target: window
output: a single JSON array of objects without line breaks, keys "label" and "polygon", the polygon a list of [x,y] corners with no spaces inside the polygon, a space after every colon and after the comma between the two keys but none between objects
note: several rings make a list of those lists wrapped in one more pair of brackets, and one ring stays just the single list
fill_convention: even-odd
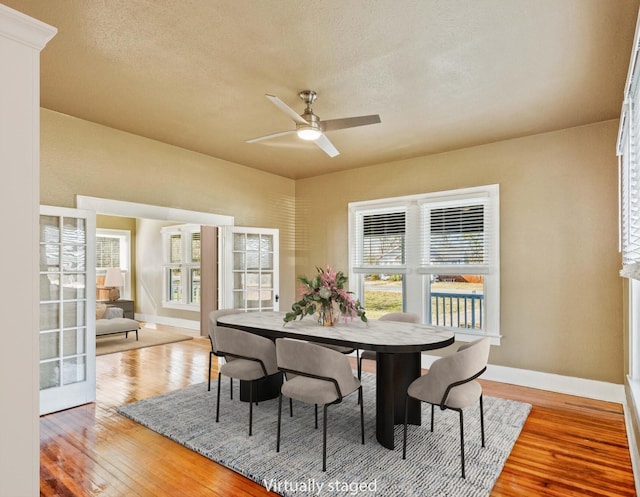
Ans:
[{"label": "window", "polygon": [[107,300],[109,297],[109,290],[104,288],[103,284],[107,269],[115,267],[120,268],[123,274],[124,280],[124,287],[120,289],[121,299],[131,299],[130,240],[130,231],[126,230],[102,229],[96,229],[96,296],[97,300]]},{"label": "window", "polygon": [[622,262],[621,276],[629,278],[628,310],[629,342],[629,367],[631,394],[636,404],[640,401],[640,154],[640,68],[639,61],[640,45],[640,17],[635,34],[630,66],[624,92],[624,98],[620,121],[617,149],[619,160],[619,195],[620,247]]},{"label": "window", "polygon": [[164,254],[163,278],[164,282],[164,293],[163,306],[171,308],[200,310],[201,270],[200,266],[201,258],[201,237],[199,225],[179,225],[161,229],[165,249]]},{"label": "window", "polygon": [[418,313],[424,322],[454,329],[458,334],[474,336],[480,334],[499,337],[499,192],[498,185],[480,187],[350,204],[350,269],[352,288],[367,310],[367,315],[375,319],[388,312],[399,311]]}]

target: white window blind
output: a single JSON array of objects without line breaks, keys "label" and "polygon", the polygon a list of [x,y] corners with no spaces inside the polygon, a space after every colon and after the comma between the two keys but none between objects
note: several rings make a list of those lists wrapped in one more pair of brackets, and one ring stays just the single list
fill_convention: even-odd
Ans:
[{"label": "white window blind", "polygon": [[355,222],[352,226],[352,239],[356,241],[351,250],[352,262],[352,269],[356,272],[367,272],[379,270],[403,270],[406,264],[407,238],[407,211],[406,207],[396,208],[383,208],[373,210],[364,210],[357,213]]},{"label": "white window blind", "polygon": [[422,227],[424,239],[422,246],[421,268],[430,272],[446,270],[461,271],[463,265],[466,272],[470,271],[474,273],[485,273],[490,270],[492,259],[492,250],[491,239],[492,225],[491,206],[486,195],[476,198],[453,199],[442,202],[426,202],[421,204]]},{"label": "white window blind", "polygon": [[96,267],[99,269],[105,269],[113,267],[120,267],[120,241],[118,238],[109,236],[97,236],[96,241]]},{"label": "white window blind", "polygon": [[623,267],[621,272],[623,276],[640,279],[640,69],[638,65],[638,46],[636,45],[632,64],[626,88],[618,142],[620,198],[620,245]]}]

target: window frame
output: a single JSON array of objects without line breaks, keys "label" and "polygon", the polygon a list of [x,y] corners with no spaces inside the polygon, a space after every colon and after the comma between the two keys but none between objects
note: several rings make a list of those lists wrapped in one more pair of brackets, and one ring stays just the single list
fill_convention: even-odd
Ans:
[{"label": "window frame", "polygon": [[126,300],[131,299],[132,294],[131,273],[131,232],[127,230],[100,228],[96,228],[96,238],[95,242],[96,248],[96,283],[99,276],[106,276],[106,272],[108,268],[97,268],[97,261],[98,240],[102,237],[107,238],[115,238],[119,240],[120,246],[120,256],[119,267],[123,274],[124,282],[124,287],[120,288],[121,298]]},{"label": "window frame", "polygon": [[[193,293],[191,273],[196,270],[201,271],[201,260],[193,261],[193,234],[201,232],[201,226],[193,224],[184,224],[165,227],[161,228],[161,233],[163,244],[163,261],[162,270],[163,290],[162,307],[170,309],[200,311],[201,301],[193,302],[191,298]],[[181,296],[180,300],[172,300],[170,294],[172,286],[169,282],[171,278],[171,272],[175,269],[180,269],[180,284]],[[179,262],[172,262],[171,258],[172,252],[172,237],[180,235],[180,242],[181,258]]]},{"label": "window frame", "polygon": [[[404,311],[418,314],[423,322],[428,322],[430,303],[430,277],[435,274],[473,274],[481,274],[484,278],[484,316],[483,329],[472,329],[452,327],[447,328],[455,332],[457,340],[468,341],[483,336],[490,336],[494,344],[500,344],[500,291],[499,212],[499,185],[495,184],[468,188],[349,203],[349,274],[353,292],[359,300],[364,298],[364,274],[398,273],[404,275]],[[486,259],[483,264],[457,264],[435,265],[425,263],[425,254],[428,250],[430,223],[425,217],[425,207],[436,207],[474,205],[481,202],[485,205],[483,227]],[[365,265],[362,254],[364,216],[400,211],[405,210],[405,263],[390,265]]]}]

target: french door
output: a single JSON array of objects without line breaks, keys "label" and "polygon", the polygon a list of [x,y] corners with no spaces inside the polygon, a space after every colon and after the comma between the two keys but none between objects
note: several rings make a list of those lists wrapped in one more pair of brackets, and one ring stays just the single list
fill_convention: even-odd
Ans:
[{"label": "french door", "polygon": [[220,280],[220,297],[219,308],[223,309],[228,308],[240,309],[246,311],[279,311],[279,231],[275,229],[226,226],[220,229],[220,247],[221,261],[219,274]]},{"label": "french door", "polygon": [[40,352],[39,374],[40,380],[40,415],[95,401],[96,392],[95,355],[95,212],[48,206],[40,206],[40,330],[39,334]]}]

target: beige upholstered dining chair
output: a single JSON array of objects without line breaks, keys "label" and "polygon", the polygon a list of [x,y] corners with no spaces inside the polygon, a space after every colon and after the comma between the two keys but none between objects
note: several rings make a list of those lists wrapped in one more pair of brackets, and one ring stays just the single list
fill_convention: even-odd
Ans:
[{"label": "beige upholstered dining chair", "polygon": [[[420,318],[416,313],[396,312],[392,312],[383,315],[378,319],[381,321],[391,321],[413,323],[420,323]],[[357,365],[358,378],[361,379],[362,367],[362,360],[366,359],[376,361],[376,351],[364,350],[359,355]]]},{"label": "beige upholstered dining chair", "polygon": [[490,350],[490,338],[485,337],[469,343],[464,344],[453,354],[436,360],[431,366],[428,373],[413,381],[408,388],[405,405],[405,414],[403,448],[403,459],[406,459],[407,433],[407,421],[408,403],[410,397],[431,404],[431,433],[434,429],[434,406],[439,406],[441,410],[450,409],[459,412],[462,478],[465,478],[464,435],[463,409],[474,404],[478,399],[480,405],[481,437],[482,447],[485,447],[482,387],[476,380],[486,369]]},{"label": "beige upholstered dining chair", "polygon": [[[317,427],[317,407],[320,403],[323,407],[323,471],[326,471],[326,442],[328,405],[340,403],[343,398],[356,391],[362,394],[362,387],[359,380],[354,376],[348,358],[340,352],[308,342],[286,339],[276,339],[276,346],[278,367],[285,375],[286,380],[282,386],[279,398],[277,434],[277,453],[280,449],[282,398],[284,396],[303,402],[315,405],[316,413],[316,429]],[[364,444],[364,420],[363,403],[360,403],[361,431],[362,444]]]},{"label": "beige upholstered dining chair", "polygon": [[217,403],[216,412],[216,423],[219,419],[221,374],[244,381],[252,382],[249,389],[250,394],[249,403],[249,436],[252,436],[252,424],[253,398],[257,380],[267,377],[278,372],[275,345],[273,341],[264,337],[239,330],[216,325],[214,329],[214,341],[217,351],[225,356],[227,362],[220,367],[218,375]]},{"label": "beige upholstered dining chair", "polygon": [[[217,326],[217,319],[220,317],[232,314],[236,314],[244,311],[242,311],[235,309],[221,309],[212,311],[209,314],[209,337],[211,345],[211,349],[209,355],[208,382],[208,392],[211,388],[211,380],[212,360],[214,356],[224,358],[224,354],[220,353],[217,349],[214,331]],[[233,399],[233,378],[230,378],[230,398]]]}]

